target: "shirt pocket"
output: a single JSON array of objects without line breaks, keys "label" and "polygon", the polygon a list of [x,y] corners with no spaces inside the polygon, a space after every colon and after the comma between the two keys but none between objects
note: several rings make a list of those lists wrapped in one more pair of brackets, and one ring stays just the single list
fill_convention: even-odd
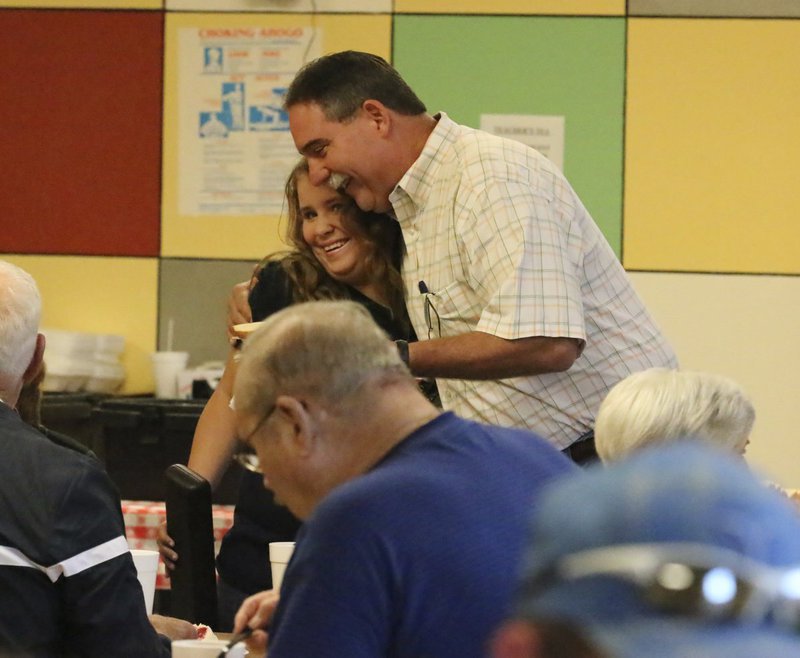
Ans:
[{"label": "shirt pocket", "polygon": [[[456,335],[474,330],[479,321],[483,307],[482,301],[476,293],[465,281],[455,280],[440,288],[425,294],[426,318],[432,337],[437,334],[444,336]],[[437,331],[441,324],[441,332]]]}]

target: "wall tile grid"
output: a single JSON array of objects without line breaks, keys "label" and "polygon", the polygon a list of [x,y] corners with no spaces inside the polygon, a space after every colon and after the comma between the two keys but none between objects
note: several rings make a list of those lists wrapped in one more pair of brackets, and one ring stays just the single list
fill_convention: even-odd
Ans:
[{"label": "wall tile grid", "polygon": [[11,157],[0,158],[5,194],[0,195],[0,252],[31,271],[43,287],[46,326],[125,335],[126,394],[152,390],[148,353],[166,344],[167,326],[172,320],[174,348],[191,350],[193,365],[225,357],[224,302],[231,284],[246,277],[257,258],[280,247],[280,216],[196,216],[180,207],[181,104],[178,45],[183,31],[205,27],[287,26],[316,28],[322,53],[355,47],[390,58],[433,111],[445,110],[457,121],[477,126],[481,114],[537,114],[565,116],[565,171],[679,352],[684,367],[717,371],[740,380],[756,400],[758,418],[749,456],[776,480],[800,487],[800,473],[782,434],[800,424],[796,389],[784,374],[799,371],[800,360],[789,346],[800,332],[800,237],[800,194],[794,181],[800,144],[798,65],[800,61],[800,1],[785,0],[413,0],[0,0],[5,39],[0,51],[3,143]]}]

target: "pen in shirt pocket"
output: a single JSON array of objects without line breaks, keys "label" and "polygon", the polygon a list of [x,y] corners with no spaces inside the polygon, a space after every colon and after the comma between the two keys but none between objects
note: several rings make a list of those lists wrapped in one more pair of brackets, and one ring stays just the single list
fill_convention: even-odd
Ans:
[{"label": "pen in shirt pocket", "polygon": [[424,316],[428,331],[428,339],[436,337],[441,337],[441,321],[438,313],[431,299],[437,294],[430,291],[424,280],[419,280],[418,287],[420,294],[424,295]]}]

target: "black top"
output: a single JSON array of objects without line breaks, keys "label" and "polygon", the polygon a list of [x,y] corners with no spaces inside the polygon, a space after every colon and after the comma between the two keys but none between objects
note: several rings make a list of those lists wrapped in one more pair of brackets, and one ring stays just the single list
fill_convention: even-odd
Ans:
[{"label": "black top", "polygon": [[[221,578],[237,589],[248,594],[272,588],[267,544],[278,541],[293,541],[301,522],[285,508],[276,504],[272,492],[264,488],[262,476],[245,470],[242,477],[238,500],[235,509],[233,525],[223,539],[217,561],[217,567]],[[249,298],[253,320],[259,321],[295,303],[290,280],[278,261],[270,261],[262,270]],[[350,298],[364,306],[370,313],[377,324],[383,328],[392,339],[416,340],[416,336],[403,330],[401,323],[396,321],[390,309],[375,302],[353,288],[348,287]]]}]

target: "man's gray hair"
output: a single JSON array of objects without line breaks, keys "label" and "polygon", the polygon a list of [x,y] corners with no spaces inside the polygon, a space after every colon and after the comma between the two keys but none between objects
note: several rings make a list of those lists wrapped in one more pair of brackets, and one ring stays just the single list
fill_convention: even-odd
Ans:
[{"label": "man's gray hair", "polygon": [[653,443],[664,443],[687,437],[703,439],[732,450],[742,451],[754,425],[755,413],[752,403],[739,385],[731,379],[711,373],[652,368],[628,376],[612,388],[601,405],[596,419],[595,430],[596,449],[603,462],[618,459],[637,449]]},{"label": "man's gray hair", "polygon": [[267,413],[279,395],[308,395],[331,404],[342,403],[352,396],[368,381],[377,381],[382,377],[399,377],[411,380],[410,374],[400,358],[395,345],[360,304],[350,301],[313,301],[289,307],[269,317],[261,328],[247,339],[237,373],[234,388],[235,407],[245,417],[261,417]]},{"label": "man's gray hair", "polygon": [[41,314],[41,298],[35,281],[26,271],[6,261],[0,260],[0,372],[12,379],[18,379],[23,375],[34,353]]},{"label": "man's gray hair", "polygon": [[374,54],[356,51],[344,51],[319,57],[300,69],[288,88],[284,103],[286,109],[305,103],[318,103],[328,121],[345,122],[353,118],[367,99],[377,100],[393,111],[406,116],[416,116],[426,112],[426,106],[394,68],[384,59]]}]

